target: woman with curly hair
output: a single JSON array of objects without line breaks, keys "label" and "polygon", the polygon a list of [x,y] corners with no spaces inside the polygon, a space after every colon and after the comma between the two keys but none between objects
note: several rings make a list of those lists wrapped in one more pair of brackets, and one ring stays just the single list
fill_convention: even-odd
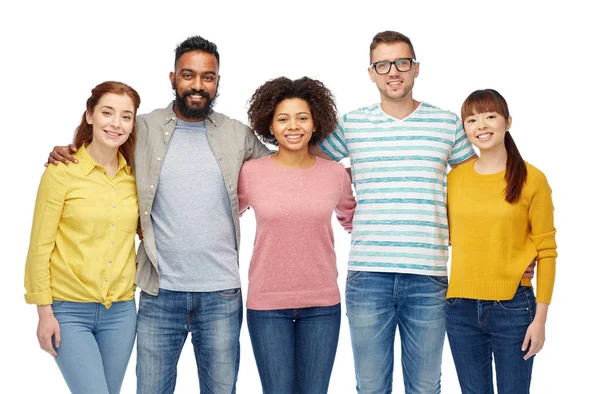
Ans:
[{"label": "woman with curly hair", "polygon": [[238,189],[240,212],[252,207],[255,211],[257,226],[253,255],[250,263],[247,314],[249,332],[264,393],[306,393],[315,394],[327,392],[338,342],[341,314],[331,217],[334,211],[342,226],[350,233],[356,204],[352,191],[350,178],[341,164],[315,157],[309,153],[309,146],[323,140],[337,127],[337,113],[333,95],[321,82],[305,77],[295,80],[282,77],[267,82],[258,88],[250,100],[248,114],[251,127],[264,142],[278,146],[278,151],[271,156],[246,162],[240,172]]}]

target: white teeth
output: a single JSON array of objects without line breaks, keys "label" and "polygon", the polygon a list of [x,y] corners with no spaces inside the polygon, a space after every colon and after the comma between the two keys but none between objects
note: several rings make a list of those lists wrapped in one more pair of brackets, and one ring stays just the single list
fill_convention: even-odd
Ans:
[{"label": "white teeth", "polygon": [[303,136],[301,135],[286,135],[285,137],[288,139],[299,139]]},{"label": "white teeth", "polygon": [[476,138],[480,140],[487,140],[491,138],[492,134],[493,133],[485,133],[478,135]]},{"label": "white teeth", "polygon": [[106,131],[104,132],[110,136],[115,137],[121,136],[120,135],[120,134],[112,132]]}]

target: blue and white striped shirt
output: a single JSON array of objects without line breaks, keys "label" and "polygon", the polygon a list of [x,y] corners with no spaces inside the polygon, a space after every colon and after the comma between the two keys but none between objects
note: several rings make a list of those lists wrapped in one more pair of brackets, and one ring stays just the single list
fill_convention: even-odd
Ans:
[{"label": "blue and white striped shirt", "polygon": [[426,275],[447,275],[448,243],[448,224],[446,206],[446,192],[447,167],[470,158],[475,153],[463,129],[461,120],[453,113],[422,102],[415,111],[402,120],[387,115],[378,104],[356,110],[345,115],[338,125],[338,129],[319,145],[329,156],[338,161],[349,156],[357,198],[357,207],[354,218],[349,265],[349,270],[421,274]]}]

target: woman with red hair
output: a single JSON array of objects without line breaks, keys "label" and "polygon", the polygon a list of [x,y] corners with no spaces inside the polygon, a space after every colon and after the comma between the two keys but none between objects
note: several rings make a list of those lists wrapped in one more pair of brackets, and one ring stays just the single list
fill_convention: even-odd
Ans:
[{"label": "woman with red hair", "polygon": [[108,81],[100,84],[93,89],[75,136],[77,166],[62,164],[47,167],[41,179],[37,196],[25,273],[26,302],[37,305],[39,320],[37,332],[40,347],[54,357],[72,393],[119,393],[134,343],[136,328],[136,317],[134,276],[136,271],[134,240],[138,219],[138,205],[135,181],[132,170],[135,141],[135,116],[140,104],[140,97],[136,91],[124,83]]}]

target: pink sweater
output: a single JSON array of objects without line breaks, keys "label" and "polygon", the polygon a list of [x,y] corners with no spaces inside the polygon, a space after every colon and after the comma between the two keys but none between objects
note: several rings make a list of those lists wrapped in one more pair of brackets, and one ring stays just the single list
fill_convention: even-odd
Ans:
[{"label": "pink sweater", "polygon": [[252,258],[250,263],[247,308],[258,310],[270,310],[334,305],[340,302],[340,295],[337,283],[337,272],[332,225],[332,214],[334,210],[339,221],[349,233],[352,228],[352,220],[356,204],[352,191],[350,178],[341,164],[318,158],[312,167],[305,169],[289,169],[280,167],[269,156],[246,162],[240,172],[238,190],[240,213],[252,206],[255,212],[257,227]]}]

